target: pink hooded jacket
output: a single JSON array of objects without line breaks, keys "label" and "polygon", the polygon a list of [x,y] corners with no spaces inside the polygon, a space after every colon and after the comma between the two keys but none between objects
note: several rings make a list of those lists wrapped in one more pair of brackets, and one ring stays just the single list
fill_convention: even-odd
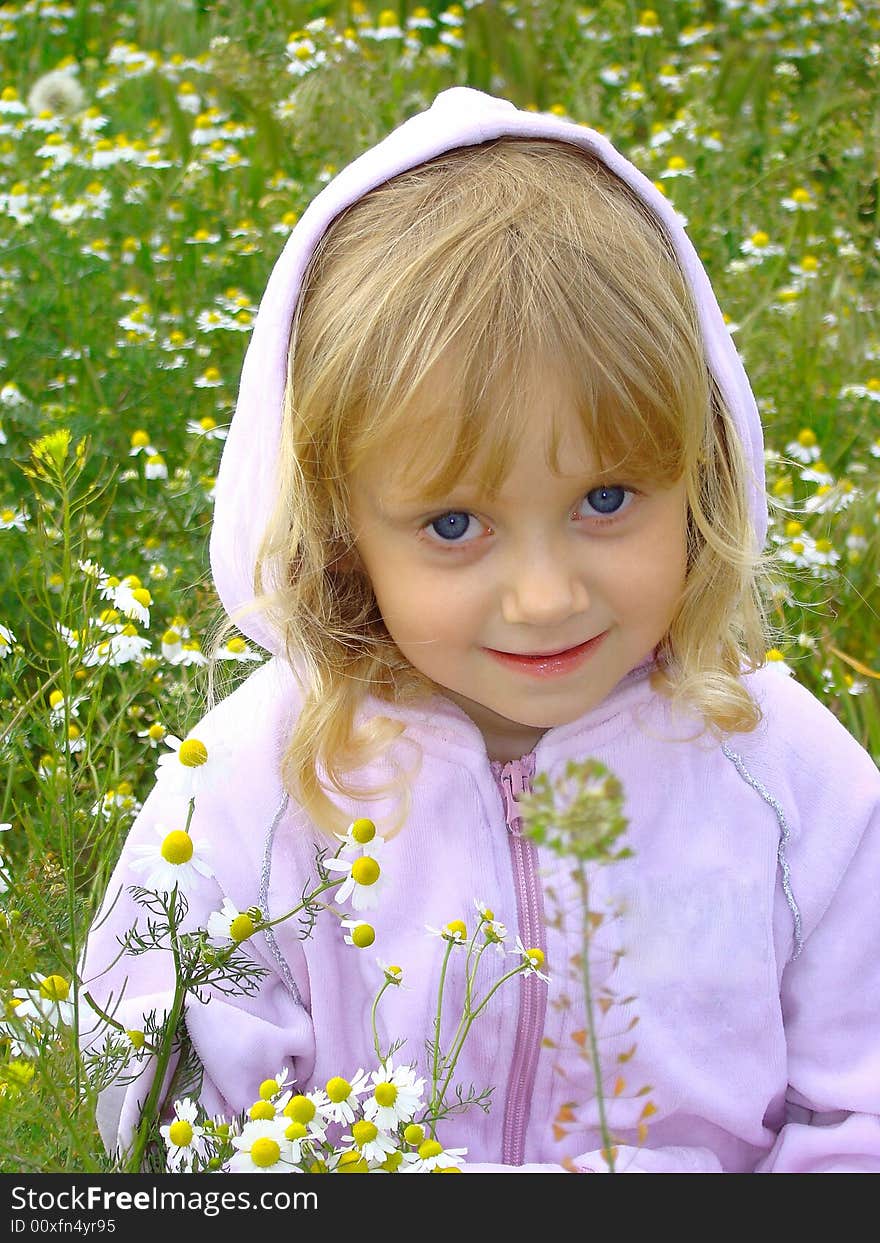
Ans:
[{"label": "pink hooded jacket", "polygon": [[[516,800],[538,771],[557,779],[570,759],[599,758],[623,783],[631,859],[594,871],[590,907],[607,917],[595,934],[594,996],[605,987],[616,1003],[596,1010],[609,1127],[620,1145],[617,1169],[633,1172],[880,1172],[880,921],[880,774],[869,756],[829,711],[798,683],[768,667],[744,678],[765,716],[758,730],[715,744],[650,689],[651,655],[599,705],[569,724],[547,730],[531,754],[506,764],[489,761],[481,733],[466,714],[440,693],[418,710],[364,700],[363,717],[379,712],[406,721],[406,732],[392,750],[409,764],[414,743],[422,759],[406,826],[386,847],[373,950],[346,946],[336,920],[322,916],[305,941],[294,919],[245,943],[268,974],[254,997],[216,995],[187,1009],[187,1028],[205,1070],[202,1100],[209,1111],[230,1113],[250,1106],[261,1081],[287,1066],[300,1092],[375,1065],[369,1011],[383,974],[375,958],[403,967],[404,985],[386,992],[378,1014],[383,1043],[407,1041],[395,1059],[424,1061],[423,1042],[432,1032],[442,945],[424,930],[461,918],[471,926],[481,901],[527,946],[545,950],[549,984],[532,975],[501,988],[475,1025],[458,1066],[457,1084],[494,1089],[488,1113],[474,1107],[441,1123],[440,1137],[483,1169],[559,1170],[566,1156],[584,1171],[603,1169],[595,1092],[583,1047],[584,1009],[571,963],[582,947],[578,901],[567,866],[522,836]],[[507,134],[553,137],[588,148],[633,188],[664,223],[698,302],[710,366],[735,419],[752,471],[752,516],[759,547],[766,534],[762,431],[750,387],[700,261],[669,202],[604,139],[592,130],[464,88],[453,88],[339,173],[309,205],[278,259],[260,308],[218,477],[211,560],[218,591],[229,612],[252,598],[256,549],[271,505],[290,324],[307,261],[333,217],[374,185],[447,149]],[[188,926],[203,926],[225,898],[277,918],[313,882],[315,846],[326,843],[279,783],[279,760],[303,695],[264,621],[251,616],[241,628],[275,654],[191,731],[223,759],[197,797],[191,836],[207,839],[214,876],[201,878],[191,893]],[[170,1004],[170,959],[164,952],[118,957],[118,937],[144,915],[127,891],[144,877],[131,869],[136,845],[156,841],[155,826],[183,827],[188,804],[161,775],[131,829],[83,959],[83,977],[98,1002],[112,997],[116,1016],[130,1029]],[[149,1073],[101,1094],[98,1123],[108,1148],[127,1145],[148,1087]],[[372,817],[381,831],[392,809],[382,802],[359,805],[336,795],[347,815]],[[648,1100],[654,1109],[643,1143],[638,1129]],[[461,972],[453,957],[448,987],[461,988]]]}]

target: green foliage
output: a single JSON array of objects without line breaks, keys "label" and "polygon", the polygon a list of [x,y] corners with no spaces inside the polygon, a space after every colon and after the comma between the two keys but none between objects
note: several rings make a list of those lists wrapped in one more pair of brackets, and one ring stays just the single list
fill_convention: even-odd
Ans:
[{"label": "green foliage", "polygon": [[[386,10],[407,32],[390,36],[382,5],[347,3],[91,3],[79,1],[50,17],[37,6],[5,6],[0,21],[0,293],[4,306],[0,356],[0,676],[2,803],[4,875],[0,984],[3,1002],[37,970],[72,975],[79,946],[132,817],[151,786],[163,729],[183,736],[204,710],[204,687],[198,659],[218,612],[207,560],[212,488],[251,324],[272,264],[295,221],[331,174],[447,87],[464,83],[596,127],[662,187],[687,220],[751,378],[766,428],[768,484],[776,503],[769,538],[788,558],[773,606],[780,657],[880,761],[880,541],[877,536],[880,477],[880,335],[877,318],[880,227],[875,149],[878,15],[869,5],[698,6],[663,0],[652,19],[632,5],[485,1],[466,6],[398,4]],[[70,1034],[62,1030],[37,1059],[18,1058],[8,1037],[0,1039],[0,1168],[104,1169],[107,1162],[84,1105]],[[83,98],[40,118],[25,106],[37,79],[73,59]],[[119,581],[150,591],[149,622],[125,616],[79,565],[88,559]],[[123,663],[86,663],[90,653],[127,624],[149,647]],[[828,474],[816,479],[802,460],[811,433]],[[551,825],[544,810],[546,843],[573,842],[574,830]],[[251,668],[238,651],[225,666],[231,684]],[[613,851],[615,836],[599,835],[576,849]]]}]

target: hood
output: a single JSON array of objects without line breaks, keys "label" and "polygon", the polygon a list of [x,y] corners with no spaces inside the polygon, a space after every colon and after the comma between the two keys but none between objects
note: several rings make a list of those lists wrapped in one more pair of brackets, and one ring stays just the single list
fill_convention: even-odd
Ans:
[{"label": "hood", "polygon": [[[288,238],[269,278],[244,360],[237,403],[216,479],[213,528],[210,545],[211,568],[220,600],[229,614],[254,599],[254,574],[258,547],[271,511],[280,438],[283,395],[286,382],[289,333],[305,270],[316,246],[335,217],[363,195],[391,177],[455,147],[479,144],[504,135],[557,139],[588,150],[633,189],[664,226],[697,302],[705,343],[707,363],[730,410],[742,442],[746,461],[751,464],[750,501],[757,548],[763,548],[767,524],[762,427],[750,385],[705,271],[672,204],[601,135],[584,126],[553,115],[518,110],[512,103],[470,88],[456,87],[440,92],[429,109],[410,118],[338,173],[310,203]],[[279,654],[282,641],[257,612],[238,621],[241,631],[267,650]]]}]

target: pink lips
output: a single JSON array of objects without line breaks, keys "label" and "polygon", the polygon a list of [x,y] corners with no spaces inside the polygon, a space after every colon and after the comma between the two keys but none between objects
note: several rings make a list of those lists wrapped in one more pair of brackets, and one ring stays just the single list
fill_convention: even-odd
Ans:
[{"label": "pink lips", "polygon": [[561,652],[539,655],[526,655],[503,652],[488,648],[484,649],[487,653],[500,663],[534,677],[551,677],[571,672],[582,664],[598,647],[608,633],[607,631],[580,645]]}]

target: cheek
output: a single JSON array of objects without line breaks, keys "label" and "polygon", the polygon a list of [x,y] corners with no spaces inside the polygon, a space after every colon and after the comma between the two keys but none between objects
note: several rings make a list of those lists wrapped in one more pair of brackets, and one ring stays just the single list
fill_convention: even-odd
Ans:
[{"label": "cheek", "polygon": [[687,564],[684,522],[669,521],[653,536],[642,540],[626,554],[622,554],[618,572],[615,576],[616,595],[633,611],[647,615],[657,611],[668,612],[677,605],[684,587]]},{"label": "cheek", "polygon": [[459,582],[454,584],[449,576],[428,570],[418,571],[411,568],[391,580],[386,579],[376,593],[379,606],[389,630],[414,639],[428,639],[452,645],[466,638],[480,618],[480,609],[471,592]]}]

